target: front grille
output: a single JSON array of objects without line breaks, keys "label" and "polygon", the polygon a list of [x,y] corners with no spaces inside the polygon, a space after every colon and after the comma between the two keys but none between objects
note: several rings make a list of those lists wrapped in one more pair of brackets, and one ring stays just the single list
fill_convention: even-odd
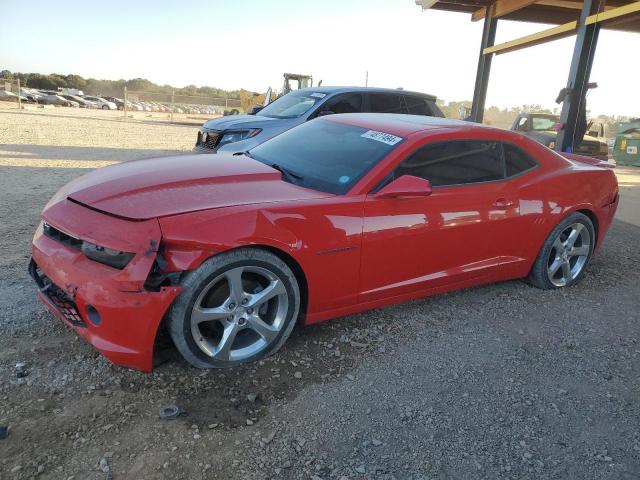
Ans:
[{"label": "front grille", "polygon": [[55,240],[71,248],[80,250],[82,246],[82,240],[74,238],[50,225],[46,223],[43,223],[43,231],[46,236]]},{"label": "front grille", "polygon": [[86,325],[79,313],[75,302],[61,289],[56,285],[42,272],[33,259],[32,259],[29,265],[29,273],[36,283],[40,290],[51,302],[55,307],[64,317],[67,321],[76,326],[85,327]]},{"label": "front grille", "polygon": [[220,132],[210,131],[208,132],[203,132],[199,135],[199,139],[198,144],[202,147],[213,150],[215,149],[220,139]]}]

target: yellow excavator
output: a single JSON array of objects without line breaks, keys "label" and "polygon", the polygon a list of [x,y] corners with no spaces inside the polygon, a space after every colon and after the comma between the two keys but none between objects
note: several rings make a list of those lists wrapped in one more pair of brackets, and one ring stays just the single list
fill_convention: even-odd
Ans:
[{"label": "yellow excavator", "polygon": [[[255,113],[256,107],[260,108],[266,106],[277,98],[288,93],[293,90],[308,88],[313,86],[313,77],[310,75],[287,73],[283,73],[284,83],[281,91],[278,95],[270,88],[264,93],[251,92],[243,89],[240,92],[240,103],[243,110],[248,113]],[[322,83],[321,81],[318,86]]]}]

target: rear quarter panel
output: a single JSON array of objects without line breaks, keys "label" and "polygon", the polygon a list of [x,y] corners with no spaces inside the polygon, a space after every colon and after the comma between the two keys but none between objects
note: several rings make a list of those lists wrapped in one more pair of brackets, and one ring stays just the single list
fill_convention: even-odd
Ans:
[{"label": "rear quarter panel", "polygon": [[[583,211],[595,220],[595,227],[597,231],[596,248],[599,248],[612,220],[617,204],[617,181],[612,169],[585,164],[567,159],[553,151],[537,144],[527,144],[523,142],[523,146],[540,162],[542,167],[537,174],[514,179],[514,184],[519,192],[520,213],[524,217],[531,217],[529,223],[532,227],[525,240],[536,255],[553,228],[564,218],[576,211]],[[531,262],[535,261],[535,254]]]}]

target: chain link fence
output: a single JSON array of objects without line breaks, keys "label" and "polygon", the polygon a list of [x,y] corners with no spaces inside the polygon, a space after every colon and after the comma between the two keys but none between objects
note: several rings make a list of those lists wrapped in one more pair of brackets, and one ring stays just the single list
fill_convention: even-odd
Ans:
[{"label": "chain link fence", "polygon": [[129,90],[125,88],[123,92],[123,102],[122,109],[125,116],[134,116],[138,113],[148,116],[161,116],[167,118],[171,121],[192,122],[201,122],[213,117],[228,114],[238,114],[241,109],[241,100],[221,97],[213,97],[197,95],[186,95],[173,93],[163,93]]}]

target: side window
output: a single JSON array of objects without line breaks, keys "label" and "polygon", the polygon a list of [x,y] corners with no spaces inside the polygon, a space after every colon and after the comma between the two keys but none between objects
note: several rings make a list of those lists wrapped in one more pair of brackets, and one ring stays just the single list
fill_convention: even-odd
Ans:
[{"label": "side window", "polygon": [[515,128],[519,131],[527,131],[528,129],[528,119],[525,115],[525,117],[521,117],[517,125],[517,128]]},{"label": "side window", "polygon": [[321,107],[320,111],[331,111],[337,114],[344,113],[355,113],[362,112],[363,99],[361,94],[357,94],[353,94],[339,95],[334,98],[330,99]]},{"label": "side window", "polygon": [[407,109],[409,114],[418,115],[431,116],[433,114],[427,103],[426,99],[420,97],[407,95],[405,98]]},{"label": "side window", "polygon": [[425,146],[415,152],[398,166],[395,173],[395,178],[406,174],[420,177],[429,180],[434,187],[441,186],[468,184],[498,180],[504,179],[503,161],[499,143],[485,141],[465,141],[444,142]]},{"label": "side window", "polygon": [[370,111],[376,113],[407,113],[403,103],[402,95],[398,94],[376,93],[369,94],[370,102]]},{"label": "side window", "polygon": [[505,143],[503,145],[506,168],[506,176],[510,177],[531,169],[537,165],[536,161],[531,158],[528,154],[518,147],[514,145]]}]

